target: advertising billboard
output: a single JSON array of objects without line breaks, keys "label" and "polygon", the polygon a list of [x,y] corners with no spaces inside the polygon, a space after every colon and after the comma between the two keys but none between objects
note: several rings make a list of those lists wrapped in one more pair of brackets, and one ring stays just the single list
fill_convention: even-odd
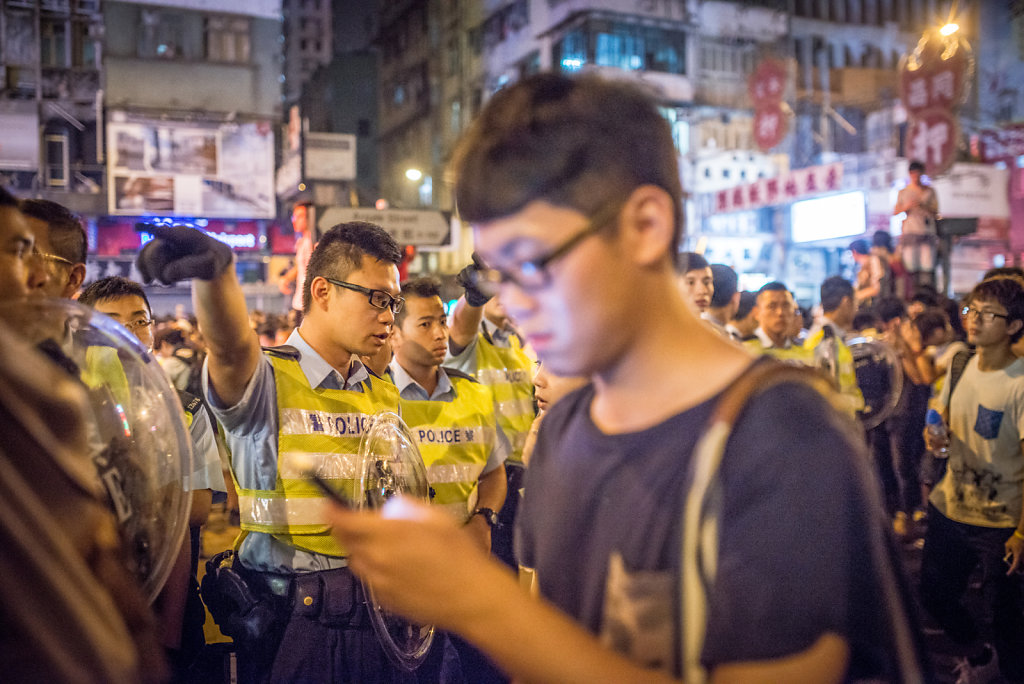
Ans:
[{"label": "advertising billboard", "polygon": [[272,218],[275,214],[274,175],[274,139],[270,122],[216,123],[130,119],[122,112],[112,112],[107,129],[109,213],[115,215],[147,216],[145,215],[238,218]]}]

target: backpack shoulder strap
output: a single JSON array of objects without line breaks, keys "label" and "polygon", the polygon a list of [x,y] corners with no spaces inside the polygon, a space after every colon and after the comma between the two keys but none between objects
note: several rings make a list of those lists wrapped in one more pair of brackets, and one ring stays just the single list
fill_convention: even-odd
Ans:
[{"label": "backpack shoulder strap", "polygon": [[952,394],[960,380],[969,361],[973,354],[972,350],[966,349],[957,352],[954,356],[950,363],[950,377],[949,398],[952,399]]},{"label": "backpack shoulder strap", "polygon": [[683,678],[689,684],[700,684],[708,680],[700,659],[704,644],[707,621],[708,603],[707,591],[714,582],[717,571],[719,516],[722,505],[718,472],[733,428],[752,398],[779,384],[793,382],[804,384],[819,390],[825,399],[836,396],[833,388],[820,373],[810,368],[769,360],[756,362],[729,386],[718,399],[704,432],[694,450],[692,462],[692,479],[684,501],[680,597],[683,664]]}]

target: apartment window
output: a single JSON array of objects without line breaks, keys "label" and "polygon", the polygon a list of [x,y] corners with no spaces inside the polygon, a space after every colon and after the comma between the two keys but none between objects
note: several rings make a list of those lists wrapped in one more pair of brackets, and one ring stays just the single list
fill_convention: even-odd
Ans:
[{"label": "apartment window", "polygon": [[43,66],[56,67],[69,67],[68,56],[68,28],[67,21],[43,19],[40,24],[40,58]]},{"label": "apartment window", "polygon": [[72,65],[76,67],[98,68],[98,40],[92,35],[88,24],[81,22],[74,22],[72,26],[72,48],[73,52]]},{"label": "apartment window", "polygon": [[250,61],[251,46],[250,41],[250,24],[249,19],[241,17],[221,17],[213,16],[205,19],[205,31],[206,59],[213,61],[239,63],[246,63]]},{"label": "apartment window", "polygon": [[[574,71],[591,62],[599,65],[615,67],[626,70],[646,70],[670,73],[685,73],[685,33],[649,28],[602,20],[593,20],[585,23],[566,34],[555,46],[554,57],[564,71]],[[710,54],[701,57],[714,59]]]},{"label": "apartment window", "polygon": [[183,57],[184,36],[184,24],[180,13],[158,10],[141,10],[141,23],[138,40],[138,56],[145,58],[168,59],[177,59]]}]

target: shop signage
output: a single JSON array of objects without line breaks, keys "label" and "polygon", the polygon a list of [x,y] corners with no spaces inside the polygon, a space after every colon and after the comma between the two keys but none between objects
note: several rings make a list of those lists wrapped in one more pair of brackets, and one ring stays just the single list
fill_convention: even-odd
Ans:
[{"label": "shop signage", "polygon": [[724,213],[743,210],[751,210],[769,206],[788,203],[800,199],[824,193],[834,192],[842,188],[843,164],[837,163],[805,168],[788,172],[774,178],[763,179],[753,183],[724,190],[713,193],[714,200],[713,213]]},{"label": "shop signage", "polygon": [[451,245],[452,230],[450,217],[444,212],[428,210],[405,210],[393,209],[379,210],[372,208],[344,207],[329,207],[321,213],[317,224],[321,234],[340,223],[352,221],[363,221],[373,223],[380,226],[394,237],[400,244],[421,247],[434,247]]},{"label": "shop signage", "polygon": [[954,163],[960,136],[958,112],[966,97],[969,77],[973,70],[973,57],[969,43],[957,32],[945,38],[933,30],[924,35],[913,52],[903,58],[900,67],[900,91],[902,104],[908,115],[909,132],[906,144],[906,157],[924,162],[927,175],[935,177],[947,171]]},{"label": "shop signage", "polygon": [[766,58],[759,63],[748,80],[748,93],[755,106],[755,115],[753,123],[753,137],[760,150],[767,152],[783,141],[788,129],[788,122],[783,111],[782,104],[787,82],[787,72],[784,64],[771,58]]}]

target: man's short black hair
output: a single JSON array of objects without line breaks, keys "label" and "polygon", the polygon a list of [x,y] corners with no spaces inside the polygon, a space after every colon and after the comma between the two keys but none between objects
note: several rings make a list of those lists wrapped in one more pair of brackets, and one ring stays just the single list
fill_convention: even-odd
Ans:
[{"label": "man's short black hair", "polygon": [[983,275],[982,280],[986,280],[995,277],[1013,277],[1024,278],[1024,268],[1013,266],[1004,266],[989,269]]},{"label": "man's short black hair", "polygon": [[731,320],[738,321],[747,317],[753,309],[756,304],[757,294],[751,291],[744,291],[740,293],[739,304],[736,313]]},{"label": "man's short black hair", "polygon": [[945,330],[949,323],[946,313],[941,309],[937,307],[929,307],[924,310],[914,319],[913,324],[918,330],[920,334],[922,342],[926,341],[936,330]]},{"label": "man's short black hair", "polygon": [[709,268],[709,264],[703,255],[695,252],[680,252],[676,258],[676,271],[680,274],[685,274],[691,271]]},{"label": "man's short black hair", "polygon": [[927,307],[935,307],[939,305],[940,298],[937,291],[933,287],[923,286],[915,290],[911,298],[910,302],[918,302],[923,304]]},{"label": "man's short black hair", "polygon": [[912,172],[915,171],[923,173],[925,172],[925,164],[919,160],[912,160],[909,164],[908,168],[908,172]]},{"label": "man's short black hair", "polygon": [[894,251],[894,246],[891,234],[888,231],[880,230],[874,233],[872,237],[871,244],[874,247],[878,247],[883,248],[890,253]]},{"label": "man's short black hair", "polygon": [[874,309],[868,308],[859,311],[855,314],[852,323],[852,329],[856,331],[861,331],[867,328],[873,328],[877,329],[881,327],[883,322],[878,313]]},{"label": "man's short black hair", "polygon": [[730,267],[724,264],[712,264],[710,267],[712,272],[713,282],[713,292],[709,307],[716,308],[721,308],[727,306],[737,291],[738,287],[738,277],[735,271]]},{"label": "man's short black hair", "polygon": [[836,310],[842,303],[843,298],[847,297],[852,300],[854,296],[854,289],[852,284],[840,275],[835,275],[827,278],[823,281],[820,290],[821,305],[824,312],[831,312]]},{"label": "man's short black hair", "polygon": [[151,305],[141,284],[137,282],[121,276],[111,276],[97,280],[83,290],[78,299],[81,304],[93,307],[100,302],[134,296],[142,298],[151,316],[152,312]]},{"label": "man's short black hair", "polygon": [[306,276],[303,286],[303,311],[308,314],[312,302],[310,290],[312,282],[317,276],[343,280],[352,272],[359,269],[364,255],[397,266],[401,264],[403,257],[401,250],[394,238],[381,227],[367,222],[355,221],[335,225],[321,237],[308,262]]},{"label": "man's short black hair", "polygon": [[757,292],[758,295],[765,292],[775,292],[780,291],[787,292],[789,291],[785,284],[779,281],[772,281],[763,285]]},{"label": "man's short black hair", "polygon": [[894,319],[907,317],[907,309],[905,303],[900,298],[893,296],[886,296],[878,299],[874,306],[875,313],[880,317],[884,324]]},{"label": "man's short black hair", "polygon": [[86,233],[79,218],[64,206],[52,201],[43,199],[22,199],[19,206],[24,215],[47,224],[49,243],[54,254],[75,264],[86,262],[88,246]]},{"label": "man's short black hair", "polygon": [[870,244],[864,239],[857,239],[850,243],[849,249],[856,254],[865,255],[870,254]]},{"label": "man's short black hair", "polygon": [[[401,284],[401,295],[407,299],[411,297],[426,298],[441,297],[441,286],[439,280],[431,276],[425,276],[407,280]],[[403,307],[401,311],[395,315],[395,326],[400,328],[407,314],[407,307]]]},{"label": "man's short black hair", "polygon": [[636,84],[589,74],[572,77],[547,71],[527,77],[497,92],[474,120],[458,146],[453,163],[458,211],[464,220],[477,224],[513,215],[537,200],[592,216],[606,210],[610,202],[623,202],[641,185],[661,187],[673,201],[675,231],[669,246],[669,256],[676,255],[683,224],[682,197],[678,160],[669,123],[659,112],[656,101]]},{"label": "man's short black hair", "polygon": [[1017,342],[1024,333],[1024,285],[1015,277],[995,277],[978,283],[972,290],[967,300],[969,305],[979,301],[989,301],[996,302],[1005,308],[1007,312],[1007,326],[1015,320],[1022,321],[1022,327],[1009,337],[1011,344]]}]

